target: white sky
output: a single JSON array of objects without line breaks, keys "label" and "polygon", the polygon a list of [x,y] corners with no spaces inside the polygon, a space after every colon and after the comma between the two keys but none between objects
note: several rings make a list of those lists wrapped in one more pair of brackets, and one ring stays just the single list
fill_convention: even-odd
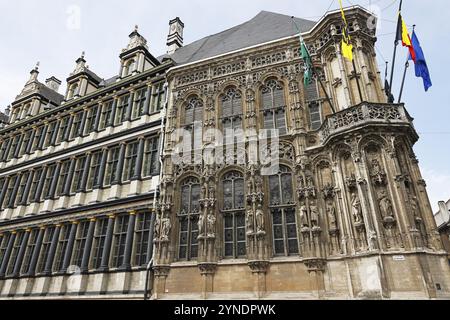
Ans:
[{"label": "white sky", "polygon": [[[141,34],[147,38],[152,53],[156,56],[165,53],[169,19],[179,16],[185,24],[185,45],[205,36],[219,32],[249,20],[263,10],[317,20],[329,9],[338,9],[338,0],[246,0],[219,0],[187,0],[158,1],[130,0],[126,1],[108,0],[89,1],[85,0],[18,0],[12,1],[0,0],[0,37],[1,41],[0,60],[0,109],[2,110],[13,101],[29,77],[29,71],[40,61],[40,82],[53,75],[64,82],[82,51],[86,51],[86,58],[91,69],[101,77],[108,78],[118,73],[120,51],[127,45],[128,35],[137,23]],[[421,79],[415,78],[412,69],[408,74],[404,97],[409,112],[415,119],[415,126],[421,137],[416,149],[428,187],[432,204],[436,211],[437,201],[450,199],[450,112],[449,59],[450,49],[448,29],[443,22],[450,21],[450,2],[446,0],[404,0],[403,15],[408,25],[417,24],[417,33],[428,61],[434,85],[428,93],[424,93]],[[378,51],[380,70],[384,75],[384,59],[391,60],[398,0],[343,0],[344,6],[359,4],[374,11],[380,16]],[[399,47],[395,92],[397,94],[406,54],[406,49]]]}]

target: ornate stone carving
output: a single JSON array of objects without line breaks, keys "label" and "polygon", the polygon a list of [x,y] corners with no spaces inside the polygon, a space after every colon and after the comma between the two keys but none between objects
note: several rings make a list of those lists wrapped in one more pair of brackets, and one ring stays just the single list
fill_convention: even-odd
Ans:
[{"label": "ornate stone carving", "polygon": [[301,228],[309,228],[308,214],[308,210],[305,204],[300,207],[300,222]]},{"label": "ornate stone carving", "polygon": [[261,205],[259,205],[257,210],[256,211],[256,225],[257,233],[260,234],[265,234],[265,222],[264,213]]},{"label": "ornate stone carving", "polygon": [[157,277],[166,277],[169,275],[170,271],[170,266],[164,265],[158,265],[160,266],[155,266],[153,269],[154,275]]},{"label": "ornate stone carving", "polygon": [[206,220],[206,233],[208,238],[213,239],[215,238],[215,234],[216,218],[214,214],[213,213],[209,213]]},{"label": "ornate stone carving", "polygon": [[304,263],[306,266],[308,270],[308,272],[325,271],[326,264],[326,260],[322,259],[307,259],[309,260],[305,260]]},{"label": "ornate stone carving", "polygon": [[267,273],[268,270],[270,266],[270,262],[268,261],[251,261],[247,263],[253,273]]},{"label": "ornate stone carving", "polygon": [[372,181],[375,185],[379,185],[383,186],[387,183],[385,171],[382,169],[380,164],[378,160],[377,159],[373,159],[371,165],[371,175]]},{"label": "ornate stone carving", "polygon": [[217,269],[217,263],[202,263],[197,265],[200,271],[201,275],[210,275],[215,274],[215,273]]},{"label": "ornate stone carving", "polygon": [[361,202],[358,195],[356,193],[352,193],[351,200],[352,210],[352,214],[354,221],[355,224],[364,224],[363,219]]}]

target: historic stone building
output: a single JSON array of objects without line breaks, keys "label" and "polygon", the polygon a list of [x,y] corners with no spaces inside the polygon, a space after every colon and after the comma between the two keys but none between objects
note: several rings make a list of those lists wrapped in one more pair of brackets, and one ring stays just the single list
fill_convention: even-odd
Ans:
[{"label": "historic stone building", "polygon": [[[0,130],[1,151],[0,156],[0,298],[62,297],[105,298],[142,298],[147,285],[154,299],[271,299],[450,298],[450,270],[413,149],[418,136],[404,104],[388,104],[381,83],[374,50],[376,40],[372,14],[357,6],[346,10],[355,49],[356,71],[340,54],[341,13],[329,11],[320,21],[314,22],[263,11],[245,24],[183,46],[183,24],[179,18],[170,21],[167,54],[156,58],[149,53],[145,40],[136,29],[120,56],[120,75],[105,81],[88,68],[83,54],[76,62],[76,68],[68,78],[65,96],[58,93],[60,81],[53,77],[43,84],[38,81],[38,68],[34,69],[23,91],[10,106],[8,126]],[[299,53],[300,42],[295,24],[300,28],[317,71],[311,84],[303,85],[304,64]],[[146,284],[146,266],[153,263],[153,273]],[[273,173],[267,159],[280,160]],[[231,140],[215,131],[236,133]],[[264,130],[271,130],[268,139],[261,139]],[[185,145],[194,146],[186,153]]]},{"label": "historic stone building", "polygon": [[[346,11],[355,48],[354,54],[357,73],[353,72],[352,63],[340,56],[341,12],[330,12],[318,22],[296,19],[336,113],[332,109],[317,79],[307,86],[303,85],[304,62],[299,56],[300,40],[290,17],[263,11],[250,21],[177,50],[171,57],[178,65],[170,69],[167,75],[170,91],[163,159],[161,190],[157,215],[154,298],[276,298],[449,298],[450,273],[413,147],[418,138],[411,118],[403,104],[386,104],[375,57],[375,30],[371,14],[358,6]],[[265,159],[251,139],[263,129],[278,129],[280,136],[280,169],[271,175],[263,174]],[[245,144],[237,146],[223,144],[222,138],[209,133],[214,129],[231,129],[242,129],[246,134]],[[180,153],[180,144],[190,140],[196,143],[190,152],[184,152],[181,161],[174,161]],[[359,95],[357,78],[362,92],[362,102]]]},{"label": "historic stone building", "polygon": [[74,70],[67,79],[67,93],[58,93],[61,81],[53,77],[42,83],[38,80],[38,67],[31,71],[31,76],[21,93],[11,105],[8,125],[0,131],[1,150],[0,179],[0,298],[15,297],[63,297],[81,296],[89,298],[104,297],[143,297],[146,269],[152,255],[151,226],[152,209],[159,180],[159,159],[161,123],[161,111],[165,105],[165,72],[173,65],[170,60],[161,62],[149,52],[146,41],[136,29],[130,34],[129,45],[120,53],[120,74],[105,81],[87,67],[84,54],[78,59]]}]

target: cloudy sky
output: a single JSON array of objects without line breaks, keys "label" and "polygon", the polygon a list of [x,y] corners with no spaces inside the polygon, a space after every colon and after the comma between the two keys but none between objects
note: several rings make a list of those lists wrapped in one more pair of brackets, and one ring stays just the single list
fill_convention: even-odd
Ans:
[{"label": "cloudy sky", "polygon": [[[133,0],[122,1],[114,0],[44,0],[40,1],[20,0],[10,1],[0,0],[0,37],[2,41],[0,53],[0,110],[4,109],[21,90],[36,62],[40,60],[41,82],[53,75],[64,81],[74,67],[74,62],[84,50],[90,68],[103,78],[108,78],[119,72],[119,51],[126,46],[129,34],[136,24],[149,42],[150,50],[156,56],[164,53],[169,20],[179,15],[185,24],[185,43],[189,43],[208,35],[216,33],[244,22],[263,10],[276,12],[317,21],[326,11],[338,8],[338,0],[269,0],[188,0],[155,1]],[[424,92],[421,80],[414,77],[413,72],[408,74],[404,97],[409,112],[415,119],[415,126],[421,137],[416,149],[425,178],[428,183],[431,201],[435,209],[439,200],[450,199],[450,86],[447,78],[450,74],[450,49],[448,31],[441,21],[450,21],[450,3],[446,0],[404,0],[403,15],[408,25],[417,24],[417,32],[428,61],[434,85],[428,93]],[[360,4],[379,15],[377,54],[380,68],[384,74],[384,60],[391,60],[397,8],[399,0],[343,0],[344,6]],[[400,61],[395,78],[397,84],[394,88],[397,93],[406,53],[401,47],[398,56]]]}]

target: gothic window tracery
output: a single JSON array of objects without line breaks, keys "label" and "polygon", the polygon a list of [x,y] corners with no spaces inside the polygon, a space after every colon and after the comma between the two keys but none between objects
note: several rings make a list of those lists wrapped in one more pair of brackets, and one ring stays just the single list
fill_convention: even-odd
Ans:
[{"label": "gothic window tracery", "polygon": [[277,256],[287,256],[294,255],[299,253],[299,248],[295,207],[293,195],[293,186],[292,173],[291,169],[285,166],[281,166],[278,174],[269,177],[269,206],[272,218],[274,253]]},{"label": "gothic window tracery", "polygon": [[221,107],[220,106],[221,113],[221,117],[223,125],[223,130],[232,129],[237,129],[242,128],[242,116],[243,112],[242,105],[242,95],[240,91],[233,87],[227,89],[220,99]]},{"label": "gothic window tracery", "polygon": [[286,115],[285,111],[286,105],[283,85],[278,81],[274,79],[269,79],[262,88],[261,93],[261,108],[264,121],[264,129],[278,129],[281,136],[287,133],[287,126]]},{"label": "gothic window tracery", "polygon": [[244,178],[241,172],[234,171],[225,175],[222,180],[223,194],[222,212],[224,216],[224,256],[228,258],[236,258],[245,257],[246,253],[246,237],[244,191]]},{"label": "gothic window tracery", "polygon": [[197,258],[198,254],[198,223],[200,211],[200,203],[201,189],[199,180],[193,177],[185,179],[181,186],[181,198],[179,217],[179,260],[191,260]]},{"label": "gothic window tracery", "polygon": [[196,96],[192,96],[188,101],[184,109],[183,122],[184,129],[189,132],[190,138],[190,142],[191,150],[201,149],[203,129],[202,131],[203,124],[203,120],[204,104],[200,98]]}]

